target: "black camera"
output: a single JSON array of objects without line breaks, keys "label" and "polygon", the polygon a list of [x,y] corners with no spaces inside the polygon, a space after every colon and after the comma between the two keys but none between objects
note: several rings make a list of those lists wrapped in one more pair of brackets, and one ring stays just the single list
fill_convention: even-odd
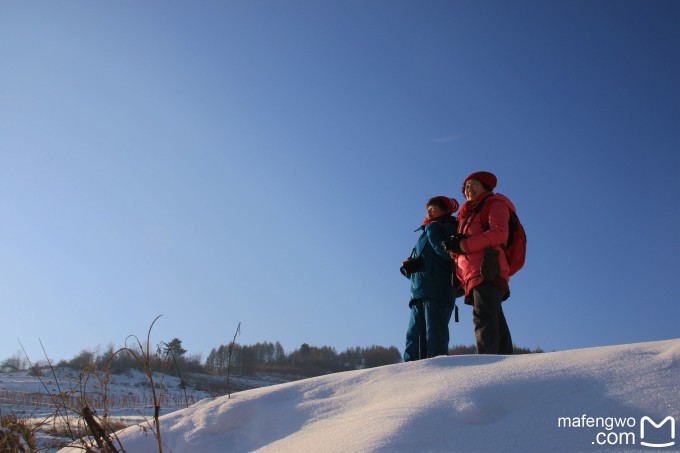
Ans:
[{"label": "black camera", "polygon": [[406,278],[410,278],[410,275],[418,271],[422,264],[422,257],[413,258],[415,257],[408,257],[404,262],[400,269],[400,271]]},{"label": "black camera", "polygon": [[467,238],[467,235],[461,233],[457,233],[450,238],[445,240],[440,243],[441,247],[446,251],[457,251],[453,249],[459,247],[459,241]]}]

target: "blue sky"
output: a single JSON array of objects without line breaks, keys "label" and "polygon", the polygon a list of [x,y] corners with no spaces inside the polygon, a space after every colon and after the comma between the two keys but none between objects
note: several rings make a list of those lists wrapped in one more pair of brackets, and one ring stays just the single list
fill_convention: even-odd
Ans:
[{"label": "blue sky", "polygon": [[[426,200],[435,195],[454,195],[461,203],[460,182],[475,170],[493,171],[500,178],[497,190],[514,200],[529,237],[527,265],[513,278],[505,312],[516,344],[554,350],[677,338],[680,301],[678,288],[680,132],[680,3],[673,1],[431,1],[314,1],[4,2],[0,7],[0,294],[2,317],[0,359],[15,354],[21,341],[33,359],[41,359],[40,339],[52,359],[69,358],[82,350],[122,344],[130,333],[144,337],[153,318],[162,314],[151,339],[157,342],[179,337],[190,353],[207,355],[211,348],[228,343],[241,322],[239,342],[280,341],[288,353],[303,343],[337,348],[377,345],[402,347],[408,319],[408,282],[397,270],[415,243]],[[451,323],[451,345],[474,343],[470,308],[461,304],[461,323]]]}]

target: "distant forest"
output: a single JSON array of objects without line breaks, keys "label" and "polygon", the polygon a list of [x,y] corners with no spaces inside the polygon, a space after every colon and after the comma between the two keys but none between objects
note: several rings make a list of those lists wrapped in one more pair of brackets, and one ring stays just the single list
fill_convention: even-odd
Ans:
[{"label": "distant forest", "polygon": [[[185,373],[202,373],[212,375],[234,375],[245,376],[260,373],[281,374],[307,377],[400,363],[402,359],[400,351],[394,346],[389,347],[377,346],[349,348],[339,354],[334,348],[327,346],[320,347],[303,344],[288,354],[279,342],[265,342],[252,345],[241,345],[237,343],[224,344],[212,349],[204,361],[200,355],[189,355],[183,347],[180,339],[176,338],[168,343],[163,343],[157,347],[153,365],[153,369],[162,370],[170,374]],[[121,374],[133,368],[137,368],[138,364],[130,353],[110,346],[105,350],[97,352],[84,350],[70,360],[63,360],[55,365],[59,367],[68,367],[78,371],[94,366],[100,369],[109,368],[112,373]],[[28,369],[28,361],[18,353],[12,357],[0,362],[0,371],[8,371]],[[449,355],[476,354],[475,345],[456,345],[449,349]],[[541,348],[531,349],[515,346],[515,354],[539,353],[544,352]],[[43,369],[48,364],[43,362],[38,362],[33,365]]]},{"label": "distant forest", "polygon": [[[312,346],[305,344],[287,355],[280,343],[275,343],[259,343],[248,346],[235,345],[232,352],[232,373],[245,375],[260,372],[270,372],[311,376],[396,364],[402,361],[401,352],[394,346],[389,347],[377,346],[349,348],[338,354],[334,348],[326,346],[320,347]],[[221,345],[217,348],[213,348],[206,359],[204,366],[205,372],[211,374],[226,374],[229,363],[229,345]],[[450,348],[449,355],[476,354],[476,346],[466,346],[461,345]],[[543,352],[540,348],[533,350],[515,347],[515,354],[521,354]]]}]

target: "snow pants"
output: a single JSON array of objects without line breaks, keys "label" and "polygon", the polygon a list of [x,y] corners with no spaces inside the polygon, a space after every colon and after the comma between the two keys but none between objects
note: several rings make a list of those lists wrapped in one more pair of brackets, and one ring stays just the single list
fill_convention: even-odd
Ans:
[{"label": "snow pants", "polygon": [[444,355],[448,355],[449,333],[448,325],[453,311],[453,304],[446,303],[431,299],[419,299],[411,302],[411,314],[406,336],[406,345],[404,353],[404,362]]},{"label": "snow pants", "polygon": [[484,283],[472,289],[473,307],[473,320],[475,328],[475,332],[477,349],[477,354],[496,354],[509,355],[513,354],[513,344],[509,328],[501,306],[504,295],[504,291],[488,283]]}]

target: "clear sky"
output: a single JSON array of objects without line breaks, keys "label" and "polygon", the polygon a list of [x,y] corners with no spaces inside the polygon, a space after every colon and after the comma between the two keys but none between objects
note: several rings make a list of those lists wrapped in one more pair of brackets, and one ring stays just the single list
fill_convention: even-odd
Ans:
[{"label": "clear sky", "polygon": [[[241,321],[240,344],[279,340],[288,353],[305,343],[336,348],[377,345],[403,347],[408,318],[408,282],[397,270],[416,242],[427,199],[438,194],[463,199],[459,189],[466,175],[482,169],[498,174],[498,191],[512,198],[528,233],[528,264],[511,281],[512,295],[504,307],[516,345],[557,350],[679,337],[680,165],[680,1],[285,1],[2,2],[0,9],[0,360],[17,352],[20,339],[33,359],[42,359],[39,338],[52,359],[70,358],[82,350],[122,344],[130,333],[144,337],[152,320],[161,313],[151,341],[181,339],[189,353],[207,355],[211,348],[228,343]],[[451,323],[451,344],[474,344],[470,307],[461,304],[459,324]]]}]

